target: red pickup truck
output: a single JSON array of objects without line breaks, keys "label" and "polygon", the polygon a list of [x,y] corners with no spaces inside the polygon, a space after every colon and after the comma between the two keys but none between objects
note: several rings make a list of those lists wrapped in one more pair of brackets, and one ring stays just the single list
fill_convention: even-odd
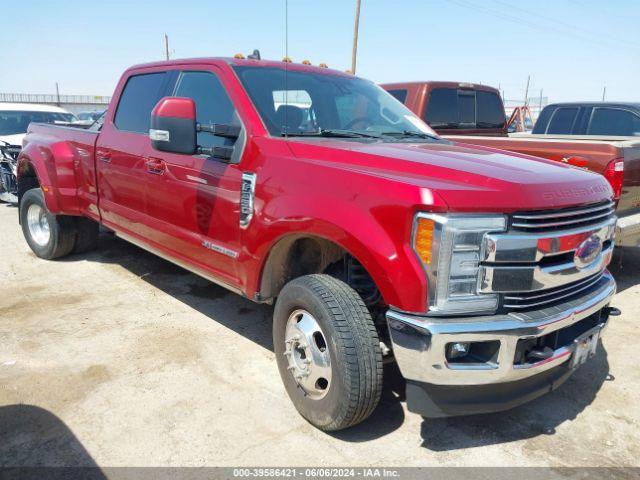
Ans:
[{"label": "red pickup truck", "polygon": [[490,86],[463,82],[423,81],[386,84],[380,85],[402,103],[406,105],[440,135],[466,135],[507,136],[507,124],[503,102],[499,90]]},{"label": "red pickup truck", "polygon": [[31,124],[18,160],[19,217],[26,241],[37,256],[48,260],[95,247],[99,223],[113,230],[117,235],[256,302],[274,302],[273,333],[276,360],[286,390],[301,415],[324,431],[346,428],[369,417],[381,395],[384,359],[395,360],[407,382],[408,409],[426,416],[462,415],[506,409],[555,389],[596,351],[600,332],[617,310],[609,306],[617,286],[606,268],[611,258],[615,220],[611,188],[603,177],[541,159],[454,144],[438,137],[426,124],[374,83],[337,71],[298,64],[249,59],[205,58],[146,64],[130,68],[121,77],[103,121],[88,129]]}]

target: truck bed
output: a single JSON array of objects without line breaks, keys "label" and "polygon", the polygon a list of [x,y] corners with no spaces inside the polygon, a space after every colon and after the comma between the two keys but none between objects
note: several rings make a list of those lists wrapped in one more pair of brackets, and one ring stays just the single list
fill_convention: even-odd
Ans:
[{"label": "truck bed", "polygon": [[[58,206],[60,212],[69,215],[86,215],[98,220],[99,216],[97,205],[98,197],[95,167],[95,145],[99,132],[79,127],[55,125],[42,123],[33,123],[29,125],[23,151],[28,148],[33,155],[36,150],[41,155],[47,168],[45,178],[40,179],[47,203],[52,202]],[[57,188],[47,191],[47,187],[55,184]]]}]

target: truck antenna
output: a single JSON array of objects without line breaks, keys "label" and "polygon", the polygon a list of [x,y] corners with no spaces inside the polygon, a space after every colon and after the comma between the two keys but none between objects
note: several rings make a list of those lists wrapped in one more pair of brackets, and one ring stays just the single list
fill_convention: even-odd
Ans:
[{"label": "truck antenna", "polygon": [[284,67],[284,102],[285,106],[284,113],[284,133],[285,139],[287,136],[288,125],[287,118],[287,114],[288,108],[286,107],[288,104],[288,91],[287,87],[288,65],[289,61],[288,48],[288,0],[285,0],[285,59],[286,59]]}]

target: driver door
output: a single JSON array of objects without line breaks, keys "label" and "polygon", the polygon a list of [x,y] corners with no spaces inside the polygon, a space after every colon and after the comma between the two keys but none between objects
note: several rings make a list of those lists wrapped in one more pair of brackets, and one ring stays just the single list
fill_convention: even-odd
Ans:
[{"label": "driver door", "polygon": [[[190,155],[158,151],[149,146],[146,156],[148,172],[146,176],[147,214],[153,240],[168,250],[172,256],[190,263],[213,274],[225,282],[235,286],[239,284],[236,268],[236,259],[240,251],[240,196],[242,173],[238,165],[225,163],[203,155]],[[204,124],[240,124],[232,103],[216,73],[207,65],[201,70],[181,71],[172,96],[192,98],[196,105],[197,122]],[[234,140],[214,136],[206,132],[199,132],[197,141],[199,146],[233,145]]]}]

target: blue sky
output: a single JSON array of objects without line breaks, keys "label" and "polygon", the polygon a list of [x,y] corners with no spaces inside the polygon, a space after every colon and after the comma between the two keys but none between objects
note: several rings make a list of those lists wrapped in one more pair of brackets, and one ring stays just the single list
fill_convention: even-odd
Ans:
[{"label": "blue sky", "polygon": [[[379,82],[426,79],[468,81],[500,86],[508,99],[523,98],[527,75],[531,75],[531,97],[543,90],[551,101],[600,99],[606,84],[608,100],[640,100],[640,27],[640,2],[634,0],[597,1],[593,0],[542,0],[529,2],[502,0],[363,0],[357,74]],[[19,16],[5,16],[0,35],[0,92],[54,93],[57,80],[62,94],[110,95],[122,70],[132,64],[163,59],[163,33],[169,34],[172,57],[227,56],[259,48],[264,58],[280,58],[284,55],[285,33],[285,0],[225,0],[83,1],[3,0],[3,12],[22,12]],[[332,68],[349,69],[355,0],[289,0],[289,54],[295,62],[307,58],[314,63],[325,62]]]}]

